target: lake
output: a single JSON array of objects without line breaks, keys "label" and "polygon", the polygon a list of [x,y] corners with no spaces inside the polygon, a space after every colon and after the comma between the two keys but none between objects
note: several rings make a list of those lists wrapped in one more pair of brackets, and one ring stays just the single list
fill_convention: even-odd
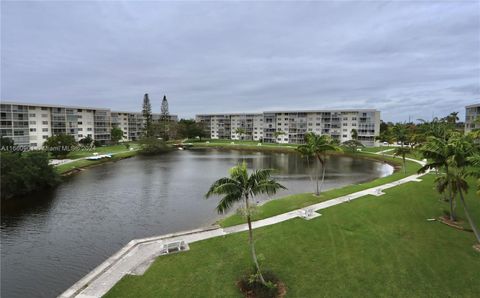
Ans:
[{"label": "lake", "polygon": [[[1,219],[1,297],[52,297],[57,296],[130,241],[135,239],[212,225],[222,216],[215,213],[218,198],[204,199],[204,194],[215,180],[228,174],[228,168],[245,159],[250,169],[271,168],[276,170],[274,176],[289,189],[278,193],[275,197],[304,192],[313,192],[314,186],[309,177],[316,170],[297,154],[291,153],[250,152],[209,149],[197,150],[178,151],[155,157],[136,157],[87,169],[68,178],[54,190],[34,194],[22,200],[2,202]],[[324,190],[367,181],[391,174],[394,168],[381,162],[343,156],[329,156]],[[254,198],[260,202],[267,198]]]}]

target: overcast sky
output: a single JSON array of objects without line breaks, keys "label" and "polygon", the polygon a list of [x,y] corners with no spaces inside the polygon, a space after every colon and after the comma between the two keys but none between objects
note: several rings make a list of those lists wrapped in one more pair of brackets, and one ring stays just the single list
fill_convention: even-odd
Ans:
[{"label": "overcast sky", "polygon": [[381,110],[383,120],[398,121],[444,115],[457,110],[464,116],[464,105],[480,103],[480,1],[355,2],[336,1],[298,2],[163,2],[113,1],[73,3],[66,1],[32,2],[1,2],[1,100],[106,107],[116,110],[140,111],[144,93],[149,93],[154,111],[159,111],[162,97],[166,93],[171,112],[183,117],[193,117],[196,113],[221,112],[245,112],[284,109],[375,108]]}]

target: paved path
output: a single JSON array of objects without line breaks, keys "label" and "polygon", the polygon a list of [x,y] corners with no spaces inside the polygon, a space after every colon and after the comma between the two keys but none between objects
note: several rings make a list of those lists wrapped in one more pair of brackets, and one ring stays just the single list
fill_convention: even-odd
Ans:
[{"label": "paved path", "polygon": [[[204,229],[199,229],[130,241],[127,245],[104,262],[59,296],[62,298],[73,297],[84,298],[101,297],[111,289],[121,278],[127,274],[136,275],[142,275],[153,261],[159,256],[163,246],[166,243],[182,240],[188,243],[245,231],[249,230],[247,224],[240,225],[224,228],[217,226]],[[253,222],[252,226],[254,229],[283,222],[294,218],[301,217],[303,209],[311,209],[318,211],[333,206],[344,203],[369,195],[379,196],[384,194],[383,190],[397,186],[405,183],[414,181],[418,182],[420,177],[425,174],[414,174],[399,180],[326,201],[303,208]],[[407,159],[423,165],[426,163],[412,159]],[[372,154],[382,154],[380,152]]]}]

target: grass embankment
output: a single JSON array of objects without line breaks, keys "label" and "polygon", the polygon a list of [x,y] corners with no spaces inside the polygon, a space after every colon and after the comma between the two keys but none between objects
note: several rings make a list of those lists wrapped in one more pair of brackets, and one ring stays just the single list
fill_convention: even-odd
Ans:
[{"label": "grass embankment", "polygon": [[[115,145],[96,147],[92,149],[87,149],[76,151],[71,152],[67,155],[66,159],[76,159],[85,157],[92,156],[94,152],[98,153],[99,154],[109,154],[109,153],[113,154],[115,153],[128,151],[128,150],[124,144],[117,144],[119,145]],[[138,147],[138,144],[134,143],[128,143],[130,144],[130,148],[134,148],[134,149]]]},{"label": "grass embankment", "polygon": [[[405,176],[403,169],[398,169],[401,163],[399,159],[395,159],[387,156],[385,157],[365,153],[350,154],[357,157],[386,161],[397,166],[397,170],[392,175],[376,179],[372,181],[364,183],[346,186],[341,188],[329,190],[324,192],[319,196],[309,193],[296,194],[273,200],[257,207],[254,218],[254,220],[262,219],[308,206],[317,203],[373,187],[398,180],[415,173],[420,168],[420,164],[410,161],[406,161],[407,173]],[[223,219],[218,223],[223,227],[226,227],[244,223],[245,219],[240,214],[235,214]]]},{"label": "grass embankment", "polygon": [[[480,290],[480,254],[471,248],[475,241],[473,233],[458,230],[435,221],[431,223],[425,219],[439,216],[449,207],[433,189],[433,174],[424,177],[424,182],[412,182],[386,190],[386,194],[380,197],[370,196],[322,210],[322,216],[309,221],[296,219],[255,230],[257,253],[265,256],[262,266],[275,272],[288,288],[287,297],[477,297]],[[250,268],[251,260],[246,232],[206,240],[190,244],[191,251],[159,257],[143,276],[125,276],[105,297],[242,297],[235,284],[241,274]],[[473,218],[480,219],[480,203],[472,190],[468,195]],[[457,209],[463,219],[463,212],[459,205]]]},{"label": "grass embankment", "polygon": [[292,151],[299,145],[295,144],[289,144],[267,143],[261,143],[257,141],[228,140],[218,139],[214,139],[216,140],[198,141],[188,140],[183,143],[191,143],[194,148],[213,148],[230,149],[253,150],[271,150],[284,151],[288,150]]},{"label": "grass embankment", "polygon": [[[100,147],[94,148],[96,149],[92,151],[88,151],[90,150],[70,152],[66,158],[73,159],[80,159],[61,165],[55,166],[56,171],[62,175],[66,175],[77,171],[80,169],[89,167],[109,162],[116,161],[134,156],[138,153],[137,147],[135,144],[130,147],[134,150],[128,151],[124,145],[116,145]],[[98,160],[87,160],[81,158],[92,156],[94,152],[101,154],[112,154],[112,158],[105,158]]]}]

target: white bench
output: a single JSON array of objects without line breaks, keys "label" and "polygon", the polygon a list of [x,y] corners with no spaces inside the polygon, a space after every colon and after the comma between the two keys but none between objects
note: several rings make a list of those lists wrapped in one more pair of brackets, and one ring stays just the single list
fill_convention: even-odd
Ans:
[{"label": "white bench", "polygon": [[314,212],[314,209],[303,209],[299,210],[299,216],[304,219],[307,220],[309,220],[315,218],[319,216],[321,216],[321,214]]},{"label": "white bench", "polygon": [[161,251],[162,254],[167,254],[173,252],[179,252],[187,249],[187,245],[186,245],[185,241],[181,240],[182,241],[177,241],[163,244]]}]

